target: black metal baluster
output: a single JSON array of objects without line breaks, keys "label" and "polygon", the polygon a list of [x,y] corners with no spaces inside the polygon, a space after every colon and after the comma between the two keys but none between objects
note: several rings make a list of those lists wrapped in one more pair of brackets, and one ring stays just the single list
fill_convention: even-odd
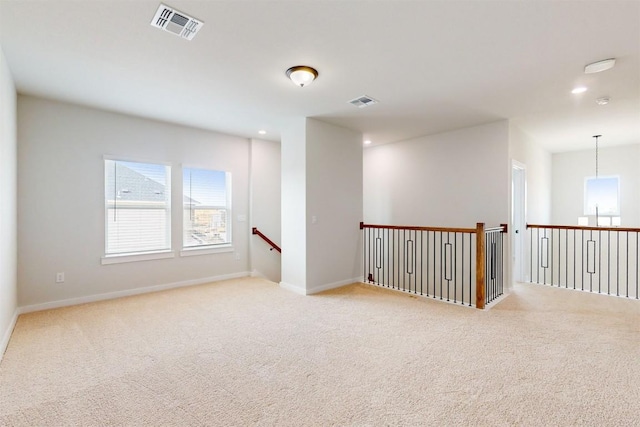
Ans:
[{"label": "black metal baluster", "polygon": [[598,293],[601,293],[601,265],[602,261],[601,256],[601,249],[602,245],[601,230],[598,230]]},{"label": "black metal baluster", "polygon": [[610,259],[611,255],[610,250],[610,233],[611,232],[607,231],[608,249],[607,258],[608,256],[607,265],[607,294],[611,295],[610,294]]},{"label": "black metal baluster", "polygon": [[619,296],[619,286],[620,270],[620,266],[619,264],[620,260],[619,251],[620,247],[619,236],[620,236],[618,232],[615,232],[616,240],[616,292],[616,296]]},{"label": "black metal baluster", "polygon": [[458,278],[457,271],[457,237],[459,233],[455,232],[454,233],[454,240],[453,253],[454,257],[453,262],[454,290],[454,303],[457,303],[457,276]]},{"label": "black metal baluster", "polygon": [[432,266],[433,272],[432,270],[433,297],[436,298],[437,294],[436,288],[437,284],[438,266],[436,262],[437,258],[437,231],[432,232],[433,237],[432,254],[432,260],[433,258]]},{"label": "black metal baluster", "polygon": [[366,258],[367,260],[366,245],[366,230],[363,226],[362,230],[363,240],[363,282],[367,283],[366,282],[367,278],[366,270],[367,272]]},{"label": "black metal baluster", "polygon": [[365,280],[369,283],[371,283],[371,238],[372,228],[369,227],[365,229],[366,239],[366,271]]},{"label": "black metal baluster", "polygon": [[461,233],[461,304],[464,305],[464,283],[465,279],[464,272],[465,263],[464,254],[464,241],[465,233]]},{"label": "black metal baluster", "polygon": [[440,251],[440,297],[441,301],[443,299],[442,284],[444,278],[443,263],[444,259],[443,254],[443,233],[444,232],[440,231],[440,245],[439,243]]},{"label": "black metal baluster", "polygon": [[391,233],[391,229],[390,231],[387,227],[387,237],[385,241],[387,245],[387,277],[386,281],[387,289],[389,286],[389,270],[391,266],[390,264],[391,258],[391,254],[389,251],[389,236]]},{"label": "black metal baluster", "polygon": [[426,295],[429,296],[429,265],[430,259],[429,252],[430,254],[429,235],[429,231],[427,231],[426,234],[427,239],[426,252],[426,270],[425,274],[426,282],[426,288],[427,292]]},{"label": "black metal baluster", "polygon": [[530,248],[530,281],[533,282],[533,232],[533,228],[529,228]]},{"label": "black metal baluster", "polygon": [[581,275],[581,287],[583,291],[584,289],[584,262],[585,258],[584,251],[584,247],[585,243],[584,238],[584,230],[581,230],[581,252],[582,250],[581,257],[582,262]]},{"label": "black metal baluster", "polygon": [[420,295],[423,295],[423,270],[423,243],[424,231],[420,231]]},{"label": "black metal baluster", "polygon": [[500,295],[503,295],[504,291],[504,270],[505,272],[504,265],[504,242],[506,231],[504,232],[501,231],[500,236],[500,275],[501,278],[500,283]]},{"label": "black metal baluster", "polygon": [[629,233],[627,230],[627,278],[625,283],[627,284],[627,298],[629,298]]},{"label": "black metal baluster", "polygon": [[[592,238],[593,231],[591,229],[589,232],[589,240],[587,240],[587,272],[589,275],[589,291],[592,292],[593,284],[592,285],[593,275],[595,272],[595,242]],[[590,269],[591,259],[592,258],[590,255],[593,251],[593,265]],[[592,247],[594,248],[591,251],[590,248]]]},{"label": "black metal baluster", "polygon": [[568,263],[568,248],[569,244],[568,235],[568,229],[565,229],[565,288],[568,288],[568,272],[569,268]]},{"label": "black metal baluster", "polygon": [[555,230],[551,228],[551,237],[550,241],[551,245],[550,260],[551,278],[550,280],[553,287],[556,284],[554,278],[554,268],[555,264],[554,251],[555,240],[554,235]]},{"label": "black metal baluster", "polygon": [[474,234],[470,232],[469,237],[469,304],[468,304],[470,308],[472,305],[472,295],[471,297],[472,289],[472,284],[473,282],[472,277],[472,273],[473,245],[473,238]]},{"label": "black metal baluster", "polygon": [[578,281],[578,277],[576,274],[576,234],[577,234],[576,230],[573,230],[573,289],[577,288],[576,287],[576,282]]},{"label": "black metal baluster", "polygon": [[541,247],[540,234],[540,230],[541,229],[537,228],[537,237],[536,241],[537,251],[537,261],[536,266],[537,274],[537,278],[536,283],[540,283],[539,279],[540,273],[540,267],[541,259],[540,255]]}]

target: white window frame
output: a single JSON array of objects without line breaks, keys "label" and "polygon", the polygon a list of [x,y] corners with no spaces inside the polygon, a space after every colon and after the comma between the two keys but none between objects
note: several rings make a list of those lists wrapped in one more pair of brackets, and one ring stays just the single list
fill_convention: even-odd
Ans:
[{"label": "white window frame", "polygon": [[598,212],[598,216],[606,216],[613,217],[620,216],[620,175],[610,175],[608,176],[602,176],[597,178],[594,176],[589,177],[585,177],[584,182],[584,190],[583,207],[584,215],[595,216],[596,214],[595,210],[591,210],[588,205],[589,197],[588,190],[588,186],[589,182],[598,179],[598,180],[605,179],[617,179],[617,195],[617,207],[616,205],[617,210],[614,212],[608,212],[606,213],[602,212]]},{"label": "white window frame", "polygon": [[[202,255],[229,252],[233,252],[233,221],[232,198],[232,173],[228,171],[209,167],[182,165],[181,174],[182,193],[181,202],[182,221],[181,222],[181,233],[182,249],[179,254],[182,256]],[[212,206],[218,209],[224,209],[226,212],[226,218],[227,222],[226,227],[227,242],[208,244],[185,246],[185,217],[184,198],[191,195],[185,190],[184,174],[188,169],[216,172],[220,172],[225,174],[225,190],[226,206]]]},{"label": "white window frame", "polygon": [[[172,182],[172,163],[154,160],[131,158],[116,156],[105,155],[103,158],[103,169],[104,185],[103,189],[104,205],[104,254],[101,260],[102,265],[121,263],[162,259],[173,258],[175,254],[172,249],[172,205],[173,195],[171,186]],[[164,249],[135,251],[116,253],[107,253],[108,237],[109,208],[106,197],[107,181],[107,161],[121,162],[142,163],[164,166],[166,173],[166,185],[170,191],[165,210],[167,217],[166,222],[167,226],[165,230],[167,240],[169,247]]]}]

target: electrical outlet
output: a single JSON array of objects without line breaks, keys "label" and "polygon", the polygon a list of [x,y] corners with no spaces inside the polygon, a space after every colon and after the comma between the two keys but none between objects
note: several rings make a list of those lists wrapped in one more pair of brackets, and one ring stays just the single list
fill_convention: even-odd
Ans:
[{"label": "electrical outlet", "polygon": [[57,273],[56,274],[56,283],[63,283],[65,280],[65,276],[64,272],[59,272]]},{"label": "electrical outlet", "polygon": [[236,261],[240,261],[241,258],[240,253],[235,253],[235,259]]}]

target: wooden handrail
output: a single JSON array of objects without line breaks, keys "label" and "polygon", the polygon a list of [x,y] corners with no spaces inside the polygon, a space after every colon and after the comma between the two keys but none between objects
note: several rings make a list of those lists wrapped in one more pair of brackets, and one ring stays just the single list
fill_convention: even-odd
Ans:
[{"label": "wooden handrail", "polygon": [[360,229],[368,228],[385,229],[401,230],[424,231],[449,232],[470,233],[476,233],[476,228],[462,228],[440,227],[434,227],[412,226],[399,226],[383,225],[365,224],[362,222],[360,222]]},{"label": "wooden handrail", "polygon": [[580,226],[554,225],[527,224],[525,228],[537,228],[558,229],[577,230],[610,231],[633,232],[640,232],[640,228],[609,227]]},{"label": "wooden handrail", "polygon": [[[383,225],[365,224],[360,221],[360,229],[368,228],[400,230],[423,231],[448,232],[471,233],[476,233],[478,228],[441,227],[410,226],[399,226]],[[494,232],[496,231],[507,232],[507,224],[500,224],[500,226],[483,229],[486,232]]]},{"label": "wooden handrail", "polygon": [[252,230],[252,234],[257,235],[260,237],[271,246],[270,250],[276,249],[280,254],[281,252],[281,248],[255,227],[253,227]]}]

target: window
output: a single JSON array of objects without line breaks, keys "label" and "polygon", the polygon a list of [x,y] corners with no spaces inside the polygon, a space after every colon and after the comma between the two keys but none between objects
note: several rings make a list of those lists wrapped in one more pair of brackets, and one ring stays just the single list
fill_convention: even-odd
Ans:
[{"label": "window", "polygon": [[170,166],[159,164],[133,162],[105,159],[105,169],[106,255],[120,255],[171,250],[171,221],[170,202],[171,198],[170,183],[171,170]]},{"label": "window", "polygon": [[585,178],[585,188],[584,211],[584,215],[596,215],[596,205],[598,209],[598,216],[617,216],[620,214],[619,209],[619,176],[610,176],[608,177],[597,177]]},{"label": "window", "polygon": [[231,189],[231,174],[223,171],[187,168],[183,168],[183,246],[187,248],[208,247],[215,245],[231,243],[231,205],[230,201]]}]

